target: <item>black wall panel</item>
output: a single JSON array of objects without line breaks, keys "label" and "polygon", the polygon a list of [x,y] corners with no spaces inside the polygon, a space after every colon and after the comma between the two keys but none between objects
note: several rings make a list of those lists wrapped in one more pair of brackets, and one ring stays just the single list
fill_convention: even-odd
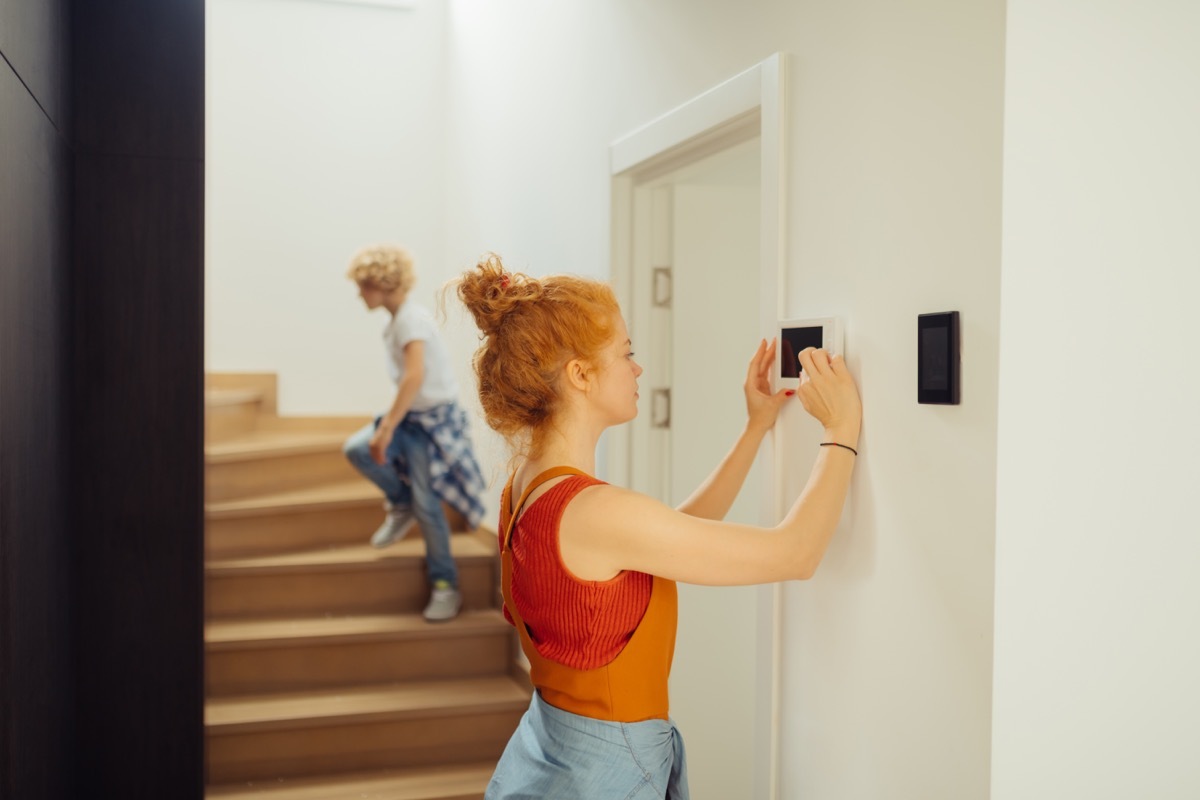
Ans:
[{"label": "black wall panel", "polygon": [[[12,68],[6,51],[0,65],[0,798],[68,798],[72,729],[69,545],[73,534],[68,524],[70,489],[67,479],[69,444],[67,425],[69,274],[70,150],[44,109],[55,105],[53,98],[40,103]],[[38,36],[21,39],[7,2],[0,20],[4,44],[19,39],[27,45]],[[54,55],[28,48],[20,52],[23,59],[52,63]]]},{"label": "black wall panel", "polygon": [[204,3],[200,0],[113,0],[109,2],[77,1],[72,14],[74,71],[76,143],[80,150],[148,157],[203,159],[204,125]]},{"label": "black wall panel", "polygon": [[203,169],[198,162],[80,154],[76,162],[76,230],[75,447],[87,455],[75,463],[71,477],[89,533],[75,544],[78,773],[81,785],[106,787],[106,796],[125,798],[200,798],[203,784],[203,616],[202,309]]},{"label": "black wall panel", "polygon": [[200,799],[203,795],[203,455],[203,0],[42,0],[0,0],[0,796],[5,800]]},{"label": "black wall panel", "polygon": [[186,800],[203,797],[203,238],[204,9],[202,0],[121,0],[102,4],[78,0],[72,10],[75,152],[73,204],[73,443],[82,457],[72,460],[71,478],[89,534],[73,547],[75,607],[76,784],[103,797]]}]

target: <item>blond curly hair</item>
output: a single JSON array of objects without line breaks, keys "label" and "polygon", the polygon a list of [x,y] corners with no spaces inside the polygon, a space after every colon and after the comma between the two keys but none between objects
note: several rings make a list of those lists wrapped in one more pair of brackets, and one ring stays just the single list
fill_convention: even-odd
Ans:
[{"label": "blond curly hair", "polygon": [[361,249],[351,260],[347,276],[360,285],[370,286],[389,293],[398,289],[407,291],[414,285],[416,278],[411,254],[401,247],[390,245],[375,245]]}]

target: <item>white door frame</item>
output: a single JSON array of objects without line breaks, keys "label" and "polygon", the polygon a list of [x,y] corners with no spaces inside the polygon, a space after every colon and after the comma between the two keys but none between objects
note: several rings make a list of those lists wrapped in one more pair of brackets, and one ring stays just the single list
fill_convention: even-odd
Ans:
[{"label": "white door frame", "polygon": [[[631,308],[633,260],[633,200],[635,187],[646,180],[706,156],[744,138],[745,126],[757,123],[760,140],[760,336],[770,339],[782,314],[785,237],[785,56],[778,53],[612,143],[609,149],[612,198],[612,272],[614,288],[623,308]],[[782,590],[780,583],[759,588],[755,725],[757,739],[769,744],[756,750],[754,800],[777,800],[780,770],[780,737]],[[628,425],[623,432],[608,439],[607,472],[614,484],[629,485],[631,439],[640,429]],[[778,478],[775,474],[774,437],[769,438],[759,455],[769,496],[778,494]],[[774,526],[778,497],[760,497],[762,523]]]}]

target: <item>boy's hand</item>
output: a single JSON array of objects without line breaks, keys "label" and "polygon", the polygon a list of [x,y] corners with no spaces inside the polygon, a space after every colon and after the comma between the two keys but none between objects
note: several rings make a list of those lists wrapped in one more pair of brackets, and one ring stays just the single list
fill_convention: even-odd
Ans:
[{"label": "boy's hand", "polygon": [[386,463],[386,452],[394,431],[381,423],[377,428],[370,441],[369,445],[369,449],[371,456],[376,463],[383,465]]}]

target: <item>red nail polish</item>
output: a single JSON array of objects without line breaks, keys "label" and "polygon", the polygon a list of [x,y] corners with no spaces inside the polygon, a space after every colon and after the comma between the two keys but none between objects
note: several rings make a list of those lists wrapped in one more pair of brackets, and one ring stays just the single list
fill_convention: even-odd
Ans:
[{"label": "red nail polish", "polygon": [[784,393],[789,397],[795,395],[795,391],[793,390],[788,390]]}]

